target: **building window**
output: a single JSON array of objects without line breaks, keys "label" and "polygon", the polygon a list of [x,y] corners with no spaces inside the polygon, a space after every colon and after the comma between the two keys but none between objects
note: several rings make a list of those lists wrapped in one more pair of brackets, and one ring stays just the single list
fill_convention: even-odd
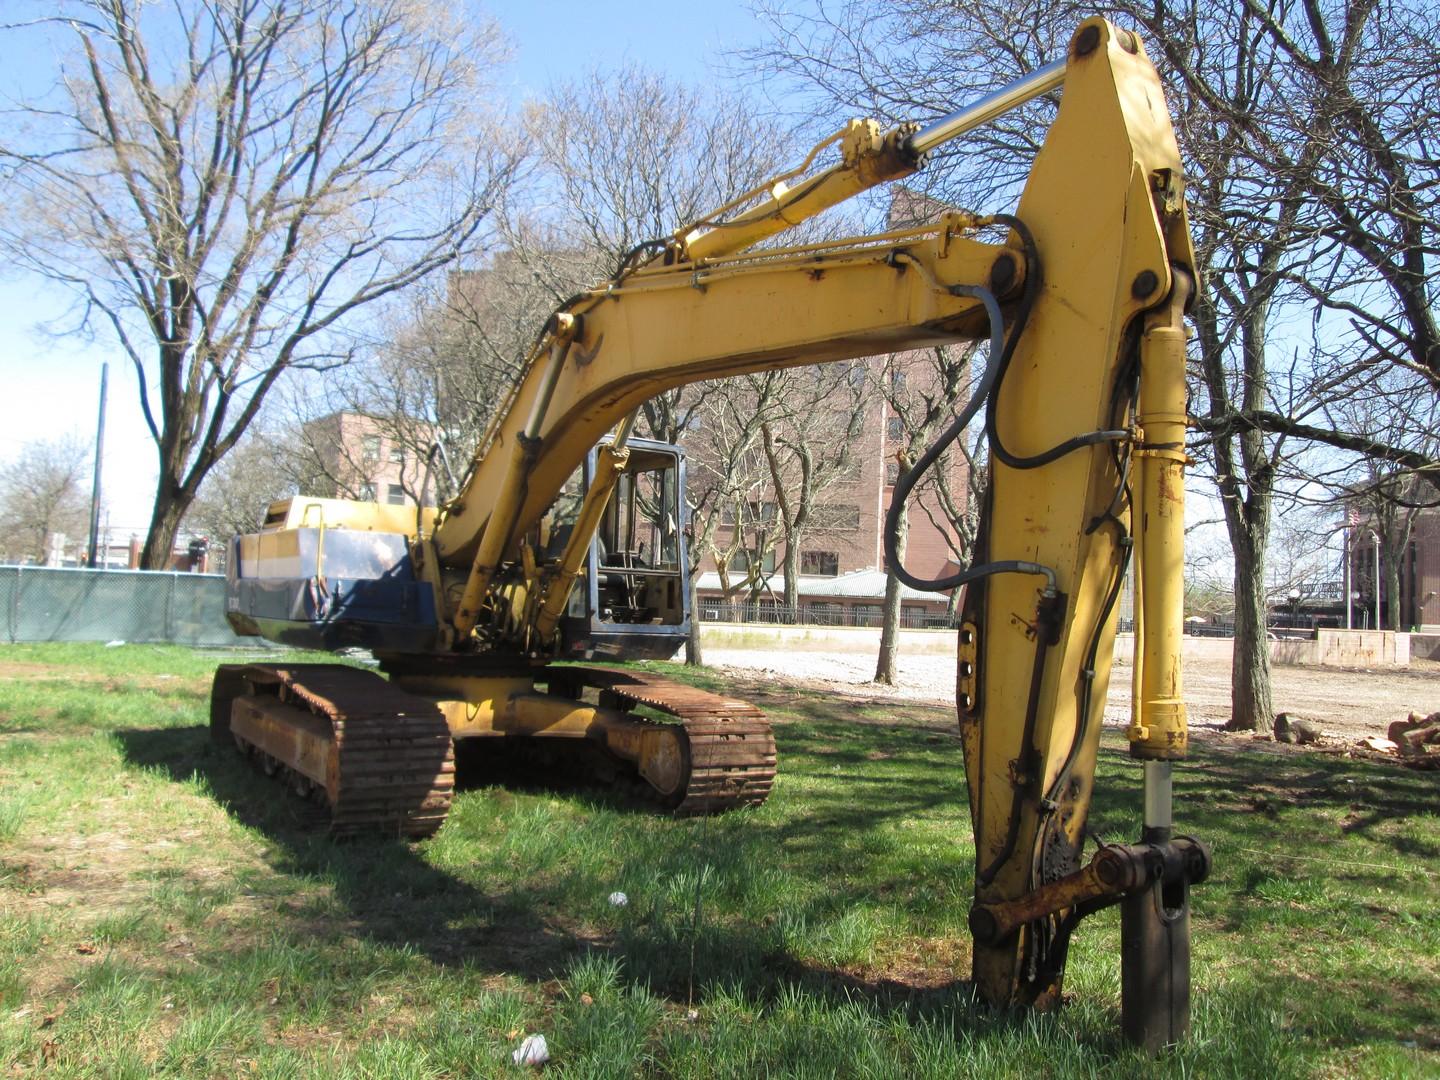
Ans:
[{"label": "building window", "polygon": [[392,445],[389,454],[389,460],[391,464],[403,466],[405,462],[405,453],[402,447]]},{"label": "building window", "polygon": [[845,610],[843,604],[835,602],[814,602],[807,606],[806,613],[811,624],[822,626],[839,626],[845,624]]},{"label": "building window", "polygon": [[404,505],[406,502],[406,494],[402,485],[398,484],[389,484],[387,490],[387,504],[392,505]]},{"label": "building window", "polygon": [[372,502],[376,500],[376,489],[374,485],[370,483],[362,483],[359,487],[359,499],[362,501],[368,501]]},{"label": "building window", "polygon": [[[752,552],[746,549],[741,549],[730,558],[728,566],[731,570],[742,573],[748,572],[752,563]],[[764,573],[774,573],[776,566],[776,551],[772,548],[767,550],[760,564],[760,570]]]},{"label": "building window", "polygon": [[838,576],[839,570],[838,554],[834,552],[812,551],[802,551],[800,558],[800,571],[801,575],[834,577]]},{"label": "building window", "polygon": [[887,418],[886,427],[887,438],[893,441],[903,438],[903,422],[901,417],[897,416],[891,416]]},{"label": "building window", "polygon": [[362,457],[369,462],[379,461],[381,449],[381,437],[377,435],[367,435],[362,438]]},{"label": "building window", "polygon": [[774,523],[776,519],[776,504],[772,501],[765,501],[761,502],[751,502],[747,504],[749,522],[753,524],[766,525]]},{"label": "building window", "polygon": [[892,392],[897,394],[903,392],[906,388],[906,372],[897,368],[890,371],[890,387]]},{"label": "building window", "polygon": [[886,463],[885,474],[885,483],[892,486],[898,481],[899,473],[899,462],[891,461]]}]

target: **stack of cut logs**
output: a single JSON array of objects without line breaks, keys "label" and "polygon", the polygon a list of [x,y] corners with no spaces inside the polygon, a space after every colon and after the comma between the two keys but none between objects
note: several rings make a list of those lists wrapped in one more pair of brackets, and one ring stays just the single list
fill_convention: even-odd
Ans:
[{"label": "stack of cut logs", "polygon": [[1440,759],[1440,711],[1426,716],[1412,712],[1406,720],[1396,721],[1389,726],[1387,734],[1390,741],[1394,742],[1401,756],[1411,758],[1431,758]]}]

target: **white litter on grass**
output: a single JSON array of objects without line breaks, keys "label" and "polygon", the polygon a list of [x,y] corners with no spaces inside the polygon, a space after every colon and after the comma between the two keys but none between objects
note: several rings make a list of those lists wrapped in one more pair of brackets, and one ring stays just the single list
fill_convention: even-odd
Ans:
[{"label": "white litter on grass", "polygon": [[105,648],[111,648],[123,646],[127,643],[123,640],[113,640],[106,643]]},{"label": "white litter on grass", "polygon": [[620,907],[624,907],[628,905],[628,896],[623,892],[617,891],[611,893],[608,898],[609,903],[613,906]]},{"label": "white litter on grass", "polygon": [[512,1060],[519,1065],[531,1065],[540,1066],[546,1064],[550,1057],[545,1037],[540,1034],[534,1034],[526,1037],[519,1048],[512,1052]]}]

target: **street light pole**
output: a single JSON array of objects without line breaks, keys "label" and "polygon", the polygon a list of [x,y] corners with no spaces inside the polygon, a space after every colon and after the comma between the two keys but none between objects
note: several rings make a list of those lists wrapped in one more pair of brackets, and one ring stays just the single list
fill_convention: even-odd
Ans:
[{"label": "street light pole", "polygon": [[1381,622],[1381,586],[1380,571],[1381,565],[1380,536],[1378,530],[1372,530],[1374,541],[1374,586],[1375,630],[1383,629]]}]

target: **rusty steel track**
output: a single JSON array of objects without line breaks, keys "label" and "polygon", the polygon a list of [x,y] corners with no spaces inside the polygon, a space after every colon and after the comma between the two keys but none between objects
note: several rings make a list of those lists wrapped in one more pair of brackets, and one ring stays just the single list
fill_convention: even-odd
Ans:
[{"label": "rusty steel track", "polygon": [[[378,674],[340,665],[222,665],[217,671],[212,692],[211,735],[227,741],[232,737],[251,753],[267,753],[232,730],[230,722],[237,700],[246,699],[283,717],[285,705],[329,722],[329,745],[324,748],[327,764],[325,781],[314,786],[329,808],[331,832],[337,835],[383,835],[421,838],[434,834],[444,822],[451,803],[455,772],[451,735],[443,715],[433,703],[403,690]],[[278,760],[296,779],[301,790],[308,786],[292,761]]]},{"label": "rusty steel track", "polygon": [[[299,791],[309,791],[328,808],[330,832],[342,836],[367,834],[423,838],[438,831],[450,809],[455,777],[453,742],[442,712],[430,699],[408,692],[380,675],[344,665],[221,665],[217,670],[212,691],[211,730],[216,739],[235,742],[272,772],[279,766]],[[765,802],[776,776],[776,745],[768,719],[752,704],[700,690],[642,671],[579,666],[546,668],[542,676],[554,691],[579,699],[586,689],[598,692],[601,704],[633,715],[634,724],[677,726],[684,732],[685,782],[677,793],[657,797],[677,816],[705,815]],[[305,775],[301,753],[278,739],[260,746],[232,727],[231,720],[249,708],[289,739],[312,740],[310,759],[324,759],[323,780]],[[633,714],[642,707],[675,719],[678,725]],[[567,740],[541,740],[558,752],[567,749]],[[316,754],[313,740],[324,740]]]},{"label": "rusty steel track", "polygon": [[[677,719],[685,732],[689,771],[682,794],[672,804],[673,813],[684,816],[712,814],[739,807],[759,805],[768,797],[776,774],[776,747],[770,723],[754,704],[704,691],[643,671],[587,666],[545,668],[544,676],[552,688],[563,687],[571,696],[579,698],[583,687],[599,690],[600,704],[629,711],[640,705]],[[638,717],[636,723],[658,723]]]}]

